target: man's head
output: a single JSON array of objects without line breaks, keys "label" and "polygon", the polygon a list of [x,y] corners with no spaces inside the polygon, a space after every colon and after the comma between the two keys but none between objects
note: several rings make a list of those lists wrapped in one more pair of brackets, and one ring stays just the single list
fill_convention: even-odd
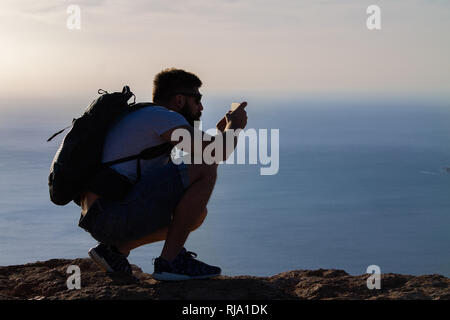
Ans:
[{"label": "man's head", "polygon": [[193,125],[195,121],[200,120],[202,108],[201,99],[202,96],[199,91],[202,84],[201,80],[195,75],[180,69],[169,68],[162,71],[155,76],[153,91],[153,102],[160,105],[177,112],[183,115],[190,124]]}]

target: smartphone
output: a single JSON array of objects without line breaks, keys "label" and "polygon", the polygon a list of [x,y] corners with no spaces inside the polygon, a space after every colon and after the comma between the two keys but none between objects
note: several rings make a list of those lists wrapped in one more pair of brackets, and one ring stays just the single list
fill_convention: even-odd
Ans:
[{"label": "smartphone", "polygon": [[233,111],[242,103],[231,103],[231,111]]}]

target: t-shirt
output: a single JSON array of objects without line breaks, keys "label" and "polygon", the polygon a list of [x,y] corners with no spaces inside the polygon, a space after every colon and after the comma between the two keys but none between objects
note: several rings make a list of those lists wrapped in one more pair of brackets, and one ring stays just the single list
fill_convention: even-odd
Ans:
[{"label": "t-shirt", "polygon": [[[147,148],[159,145],[166,142],[159,136],[173,128],[185,125],[189,125],[187,121],[181,114],[161,106],[151,106],[139,109],[125,116],[121,119],[111,128],[107,134],[103,150],[102,162],[112,161],[120,158],[137,154]],[[137,181],[137,160],[132,160],[111,166],[111,167],[121,174],[126,176],[133,181]],[[168,163],[170,155],[163,155],[149,160],[141,160],[141,175],[145,176],[146,171]]]}]

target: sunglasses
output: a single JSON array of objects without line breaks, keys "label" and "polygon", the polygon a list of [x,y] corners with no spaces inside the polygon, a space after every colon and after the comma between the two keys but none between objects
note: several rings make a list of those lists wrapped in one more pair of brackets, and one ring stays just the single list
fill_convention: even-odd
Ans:
[{"label": "sunglasses", "polygon": [[181,94],[187,96],[196,98],[195,99],[195,101],[198,105],[201,102],[202,94],[190,92],[177,92],[173,94]]}]

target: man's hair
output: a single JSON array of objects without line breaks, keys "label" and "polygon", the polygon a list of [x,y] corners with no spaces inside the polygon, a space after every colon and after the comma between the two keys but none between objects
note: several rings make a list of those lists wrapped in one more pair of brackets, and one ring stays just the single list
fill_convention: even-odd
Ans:
[{"label": "man's hair", "polygon": [[153,84],[153,102],[157,103],[162,102],[166,102],[173,96],[177,94],[177,92],[190,91],[196,88],[200,88],[202,84],[201,80],[197,76],[192,73],[179,69],[172,68],[168,68],[163,70],[155,76]]}]

